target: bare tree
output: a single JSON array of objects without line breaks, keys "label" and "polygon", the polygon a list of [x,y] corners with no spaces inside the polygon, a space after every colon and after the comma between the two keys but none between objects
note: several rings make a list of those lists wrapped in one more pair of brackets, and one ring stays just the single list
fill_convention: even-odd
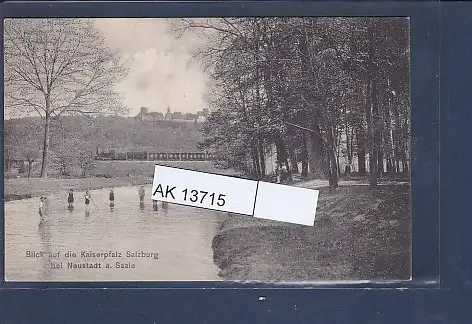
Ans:
[{"label": "bare tree", "polygon": [[7,19],[4,24],[5,80],[5,106],[16,113],[21,114],[35,113],[42,118],[44,130],[42,154],[41,177],[46,178],[48,171],[48,156],[52,122],[64,115],[81,115],[89,116],[99,113],[120,113],[125,111],[118,94],[113,87],[127,72],[119,56],[105,46],[103,37],[90,20],[72,19]]}]

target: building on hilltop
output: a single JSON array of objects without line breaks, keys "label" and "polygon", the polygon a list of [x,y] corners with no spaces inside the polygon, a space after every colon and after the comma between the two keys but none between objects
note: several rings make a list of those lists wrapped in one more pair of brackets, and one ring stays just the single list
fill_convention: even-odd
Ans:
[{"label": "building on hilltop", "polygon": [[205,108],[201,111],[199,111],[195,114],[189,113],[182,114],[184,113],[177,111],[172,113],[170,107],[167,108],[165,115],[159,112],[149,112],[149,109],[146,107],[141,107],[140,113],[134,117],[136,121],[143,122],[154,122],[162,120],[185,123],[200,123],[204,122],[209,114],[209,110]]},{"label": "building on hilltop", "polygon": [[135,116],[135,120],[142,122],[148,121],[153,122],[164,119],[164,115],[162,113],[158,112],[149,112],[149,109],[146,107],[141,107],[140,113],[137,113],[139,114]]},{"label": "building on hilltop", "polygon": [[183,119],[182,113],[180,112],[174,112],[172,119],[177,119],[175,120]]},{"label": "building on hilltop", "polygon": [[167,107],[167,111],[165,115],[165,120],[169,120],[173,119],[173,115],[170,110],[170,107]]}]

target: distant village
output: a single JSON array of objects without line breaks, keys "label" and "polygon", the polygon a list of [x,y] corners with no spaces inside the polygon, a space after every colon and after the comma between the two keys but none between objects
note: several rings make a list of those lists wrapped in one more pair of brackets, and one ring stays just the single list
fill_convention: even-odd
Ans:
[{"label": "distant village", "polygon": [[178,112],[179,111],[172,112],[169,106],[165,115],[161,112],[149,111],[149,108],[145,107],[141,107],[140,112],[134,117],[136,121],[141,122],[155,122],[165,120],[177,122],[190,123],[203,123],[206,119],[209,114],[209,110],[205,108],[195,114]]}]

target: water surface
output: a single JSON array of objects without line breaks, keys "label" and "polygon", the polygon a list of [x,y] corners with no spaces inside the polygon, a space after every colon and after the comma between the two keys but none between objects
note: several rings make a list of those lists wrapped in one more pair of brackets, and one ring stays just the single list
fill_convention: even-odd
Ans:
[{"label": "water surface", "polygon": [[[67,193],[48,197],[47,213],[42,223],[38,214],[39,198],[20,200],[5,203],[5,276],[7,281],[184,281],[221,280],[218,275],[219,270],[213,262],[211,243],[221,224],[227,217],[225,213],[171,204],[165,210],[159,202],[157,211],[153,210],[150,186],[146,186],[146,196],[144,204],[140,206],[137,187],[115,188],[115,207],[111,210],[108,199],[108,189],[92,190],[92,202],[87,211],[83,200],[84,192],[75,192],[74,211],[67,210]],[[109,257],[92,257],[90,253],[108,253]],[[98,266],[98,262],[102,268],[76,268],[88,265]],[[127,257],[127,253],[135,255],[148,254],[150,256]],[[43,256],[33,257],[32,255],[41,251]],[[62,268],[52,268],[62,264]],[[158,253],[157,260],[153,257]]]}]

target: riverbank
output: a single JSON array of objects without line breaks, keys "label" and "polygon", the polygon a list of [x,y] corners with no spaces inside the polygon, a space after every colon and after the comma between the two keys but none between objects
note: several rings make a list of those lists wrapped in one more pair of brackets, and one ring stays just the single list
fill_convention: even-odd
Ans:
[{"label": "riverbank", "polygon": [[116,187],[133,186],[152,183],[154,170],[156,163],[163,165],[172,166],[192,170],[224,174],[233,174],[234,172],[230,170],[219,170],[209,161],[161,161],[157,162],[153,161],[97,161],[93,174],[89,177],[84,178],[72,177],[60,177],[52,175],[50,178],[44,179],[37,177],[30,178],[18,177],[5,178],[4,183],[4,187],[5,201],[17,200],[35,197],[52,195],[72,189],[75,191],[84,191],[87,189],[93,190],[112,187]]},{"label": "riverbank", "polygon": [[50,178],[46,179],[36,178],[26,179],[28,178],[10,179],[5,179],[4,187],[5,193],[5,201],[15,200],[35,197],[52,195],[72,189],[75,191],[83,191],[87,189],[93,190],[112,187],[132,186],[152,183],[152,177],[135,176],[133,177],[122,177],[112,178],[96,177],[73,179]]},{"label": "riverbank", "polygon": [[213,241],[214,262],[221,268],[220,276],[227,280],[296,281],[335,280],[409,279],[411,270],[411,238],[410,187],[406,184],[384,184],[373,189],[363,183],[340,183],[340,187],[334,191],[324,187],[325,183],[318,181],[310,181],[297,186],[320,189],[318,205],[314,227],[257,219],[245,216],[233,215],[223,223],[219,233]]}]

